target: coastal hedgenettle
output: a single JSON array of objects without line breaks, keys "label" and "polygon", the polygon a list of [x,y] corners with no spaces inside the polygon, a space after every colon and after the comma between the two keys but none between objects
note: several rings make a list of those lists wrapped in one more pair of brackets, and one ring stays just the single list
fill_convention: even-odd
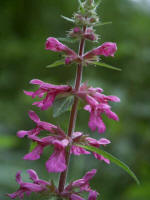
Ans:
[{"label": "coastal hedgenettle", "polygon": [[[89,119],[87,123],[92,132],[104,133],[106,130],[105,120],[103,118],[104,115],[117,122],[119,119],[118,115],[112,111],[113,109],[110,103],[113,102],[120,102],[119,97],[112,95],[105,95],[102,88],[89,86],[87,82],[82,82],[83,69],[92,64],[94,65],[98,63],[101,64],[101,58],[111,56],[113,58],[117,50],[117,46],[115,42],[106,42],[102,44],[99,40],[99,35],[95,33],[95,26],[99,25],[100,21],[96,11],[99,1],[89,0],[78,0],[79,4],[79,8],[72,18],[64,17],[63,18],[73,23],[73,27],[69,31],[67,35],[67,40],[73,40],[79,43],[79,47],[77,52],[61,42],[56,38],[51,36],[46,39],[45,48],[48,51],[59,52],[63,58],[61,62],[57,61],[57,65],[66,65],[70,68],[72,64],[76,64],[76,72],[74,86],[67,85],[55,85],[52,83],[48,83],[36,78],[30,81],[31,84],[38,88],[28,91],[24,90],[25,95],[32,97],[33,101],[33,105],[37,106],[43,112],[52,108],[57,100],[64,99],[63,104],[58,106],[60,113],[64,105],[65,109],[62,112],[70,111],[70,116],[68,120],[68,131],[64,130],[60,127],[49,122],[42,121],[38,115],[31,109],[28,113],[29,117],[35,124],[34,128],[29,130],[21,130],[17,132],[17,135],[20,139],[26,137],[34,147],[24,155],[23,159],[29,161],[27,162],[38,160],[42,155],[45,148],[49,149],[45,164],[46,173],[60,173],[59,183],[56,185],[53,180],[49,181],[41,180],[33,169],[26,170],[32,182],[24,182],[21,177],[21,173],[19,170],[16,175],[16,180],[19,185],[19,189],[16,192],[7,194],[11,199],[19,198],[23,199],[25,195],[28,196],[32,193],[41,194],[45,200],[49,200],[53,197],[58,200],[95,200],[99,198],[99,193],[91,188],[90,183],[89,183],[96,173],[96,169],[89,170],[83,177],[77,180],[66,183],[69,166],[70,157],[83,155],[88,156],[92,156],[97,159],[100,163],[104,161],[104,163],[109,164],[112,162],[116,163],[123,168],[135,179],[136,179],[134,175],[127,166],[103,150],[107,148],[107,145],[111,143],[110,140],[104,137],[94,138],[94,134],[85,133],[81,130],[76,130],[76,120],[78,112],[78,106],[80,101],[82,101],[82,108],[85,112],[89,111]],[[86,53],[85,50],[86,40],[98,44]],[[72,103],[67,103],[68,97],[73,99]]]}]

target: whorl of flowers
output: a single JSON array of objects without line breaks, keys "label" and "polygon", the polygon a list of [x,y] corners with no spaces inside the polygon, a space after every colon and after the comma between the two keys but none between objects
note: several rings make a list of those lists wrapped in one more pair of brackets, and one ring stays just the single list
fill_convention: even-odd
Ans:
[{"label": "whorl of flowers", "polygon": [[[49,182],[43,180],[39,178],[35,171],[31,169],[27,171],[32,182],[24,182],[21,177],[21,171],[17,172],[16,176],[16,180],[19,185],[19,189],[15,192],[11,194],[6,194],[13,199],[18,198],[23,199],[25,193],[28,197],[32,192],[36,193],[49,194],[49,197],[54,196],[61,199],[76,200],[84,200],[83,192],[88,192],[88,200],[96,200],[99,193],[90,188],[89,182],[97,171],[94,169],[86,173],[82,178],[65,185],[66,171],[68,169],[69,157],[73,154],[77,156],[82,154],[89,155],[91,152],[81,146],[86,145],[93,147],[100,148],[111,143],[108,139],[104,138],[96,139],[82,132],[78,132],[74,131],[77,112],[77,105],[80,100],[86,105],[82,108],[90,113],[88,125],[91,131],[97,131],[99,134],[105,132],[106,127],[101,116],[105,115],[109,118],[118,121],[119,119],[117,115],[111,109],[110,102],[119,102],[120,100],[118,97],[110,95],[110,96],[103,94],[103,89],[90,86],[85,83],[80,84],[82,77],[82,68],[93,61],[98,61],[100,56],[114,56],[117,50],[117,45],[113,42],[106,42],[101,45],[98,41],[98,35],[95,33],[94,26],[100,22],[96,12],[97,4],[92,0],[86,0],[83,2],[79,1],[80,5],[78,12],[74,14],[72,21],[76,24],[69,32],[68,35],[73,39],[80,39],[79,53],[77,53],[73,50],[53,37],[48,37],[45,45],[45,49],[50,51],[63,53],[65,57],[64,64],[69,64],[76,63],[78,67],[76,82],[74,87],[67,85],[55,85],[36,79],[31,80],[30,83],[39,87],[35,92],[31,91],[24,91],[25,94],[33,98],[37,98],[41,99],[32,103],[42,110],[46,110],[51,107],[52,107],[57,98],[65,97],[67,98],[70,96],[74,97],[74,101],[71,112],[68,133],[66,133],[58,126],[47,122],[41,121],[38,115],[33,111],[29,111],[29,118],[35,123],[35,127],[30,130],[21,130],[16,133],[19,138],[27,137],[34,144],[34,148],[22,158],[26,160],[39,160],[43,152],[46,147],[53,147],[53,151],[46,162],[45,166],[49,173],[61,173],[60,179],[58,187],[54,185],[53,181]],[[98,42],[97,47],[89,51],[84,53],[84,46],[85,40],[89,40]],[[92,154],[95,158],[108,164],[111,162],[108,159],[94,151]]]}]

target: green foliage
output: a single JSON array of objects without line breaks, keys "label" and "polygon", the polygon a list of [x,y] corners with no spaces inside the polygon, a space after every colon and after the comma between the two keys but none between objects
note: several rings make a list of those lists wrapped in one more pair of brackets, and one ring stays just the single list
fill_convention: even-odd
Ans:
[{"label": "green foliage", "polygon": [[57,61],[45,67],[48,68],[52,68],[62,65],[64,65],[65,61],[63,60],[57,60]]},{"label": "green foliage", "polygon": [[74,43],[80,41],[78,39],[64,38],[58,38],[59,41],[64,42],[70,43]]},{"label": "green foliage", "polygon": [[109,153],[105,151],[92,146],[78,145],[79,146],[87,150],[89,150],[103,156],[108,159],[115,164],[123,169],[135,180],[137,184],[141,184],[140,183],[136,176],[130,168],[124,163]]},{"label": "green foliage", "polygon": [[72,96],[68,96],[70,97],[63,97],[56,99],[53,105],[53,117],[57,117],[63,113],[69,110],[71,107],[73,103],[74,97]]},{"label": "green foliage", "polygon": [[70,22],[74,23],[75,21],[71,18],[69,18],[65,16],[61,15],[62,18]]},{"label": "green foliage", "polygon": [[105,63],[99,62],[92,62],[89,64],[92,64],[106,68],[114,70],[121,71],[121,69],[117,68]]},{"label": "green foliage", "polygon": [[95,27],[100,26],[112,24],[112,22],[101,22],[99,23],[98,23],[94,25]]},{"label": "green foliage", "polygon": [[31,141],[29,149],[29,152],[32,152],[33,150],[33,148],[34,150],[37,145],[37,142]]}]

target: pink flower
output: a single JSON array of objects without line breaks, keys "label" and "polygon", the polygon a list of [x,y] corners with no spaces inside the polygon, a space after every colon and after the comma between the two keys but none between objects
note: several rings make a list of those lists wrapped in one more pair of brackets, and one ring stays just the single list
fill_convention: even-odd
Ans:
[{"label": "pink flower", "polygon": [[[36,145],[34,149],[23,157],[26,160],[35,160],[39,159],[45,147],[50,146],[54,146],[54,152],[51,156],[46,163],[46,167],[49,173],[50,172],[61,172],[65,170],[66,168],[65,151],[65,147],[69,144],[69,140],[67,138],[65,133],[58,127],[52,124],[46,122],[40,121],[39,117],[32,111],[29,112],[29,117],[37,124],[35,128],[31,130],[27,131],[20,131],[16,134],[21,138],[27,135],[29,139],[30,139],[37,144]],[[41,138],[37,137],[37,135],[39,135],[41,130],[43,130],[48,131],[51,135]]]},{"label": "pink flower", "polygon": [[37,143],[37,146],[29,153],[24,156],[24,159],[27,160],[36,160],[40,158],[41,154],[42,154],[45,147],[53,145],[54,147],[54,152],[50,157],[46,163],[46,168],[48,172],[61,172],[65,170],[66,168],[65,152],[65,148],[69,143],[68,139],[64,138],[60,135],[56,136],[48,136],[41,138],[33,135],[28,137],[33,141]]},{"label": "pink flower", "polygon": [[53,37],[49,37],[48,39],[47,37],[46,44],[46,50],[50,50],[56,52],[63,52],[68,55],[76,55],[76,53],[71,49],[66,46],[60,42],[55,38]]},{"label": "pink flower", "polygon": [[90,187],[89,182],[93,177],[96,173],[96,169],[94,169],[90,171],[85,174],[86,175],[82,177],[82,178],[75,181],[74,181],[67,186],[66,187],[61,195],[65,197],[67,197],[72,200],[85,200],[81,195],[81,193],[85,191],[85,192],[89,192],[89,195],[88,200],[96,200],[96,198],[98,194],[97,192],[92,190]]},{"label": "pink flower", "polygon": [[[60,42],[55,38],[53,37],[49,37],[46,42],[46,50],[50,50],[56,52],[64,52],[67,56],[65,62],[67,64],[68,64],[72,61],[76,59],[78,56],[74,51]],[[67,61],[70,60],[70,62]],[[75,30],[76,32],[76,29]]]},{"label": "pink flower", "polygon": [[[84,135],[83,136],[81,132],[80,138],[77,139],[78,135],[76,138],[74,135],[76,135],[76,132],[74,132],[73,135],[73,144],[71,148],[71,153],[75,155],[87,154],[91,154],[90,152],[81,147],[75,145],[78,144],[93,146],[98,148],[102,145],[104,146],[111,143],[110,142],[108,139],[104,138],[102,138],[98,140],[95,139]],[[103,157],[103,156],[93,152],[92,154],[93,154],[95,158],[99,160],[103,160],[105,163],[110,164],[110,161],[108,159]],[[78,131],[77,133],[79,133]]]},{"label": "pink flower", "polygon": [[43,110],[45,110],[52,106],[53,103],[57,95],[63,94],[68,95],[69,95],[72,90],[72,87],[67,85],[54,85],[47,83],[46,83],[42,81],[37,79],[34,79],[29,82],[32,84],[34,84],[39,85],[39,89],[35,92],[32,92],[24,91],[25,94],[29,96],[32,96],[32,98],[38,97],[41,98],[46,94],[46,97],[42,100],[38,102],[34,102],[33,105],[35,105]]},{"label": "pink flower", "polygon": [[36,127],[33,129],[28,131],[22,130],[17,132],[17,136],[21,138],[25,136],[26,135],[28,136],[33,135],[37,135],[41,132],[40,131],[44,130],[49,132],[51,133],[55,133],[58,129],[58,127],[54,125],[47,122],[41,121],[39,117],[38,116],[34,111],[29,111],[29,113],[28,113],[31,120],[32,120],[36,123]]},{"label": "pink flower", "polygon": [[70,142],[66,139],[65,139],[61,141],[57,140],[54,140],[53,142],[54,148],[54,152],[46,163],[46,167],[48,172],[57,172],[55,173],[65,171],[67,166],[66,165],[65,152],[65,148],[68,144]]},{"label": "pink flower", "polygon": [[80,88],[81,89],[77,92],[74,92],[75,96],[76,95],[84,101],[85,101],[87,105],[83,108],[86,110],[89,112],[90,112],[90,118],[88,124],[88,125],[92,131],[96,131],[97,128],[99,133],[103,133],[104,132],[106,128],[104,123],[102,119],[102,114],[104,114],[109,118],[114,120],[117,121],[119,120],[118,116],[113,112],[111,111],[111,107],[112,106],[108,105],[109,101],[115,102],[119,102],[120,100],[118,97],[114,96],[107,96],[101,93],[104,91],[100,88],[98,88],[88,87],[85,82]]},{"label": "pink flower", "polygon": [[88,199],[89,200],[96,200],[98,193],[95,191],[90,191],[90,193]]},{"label": "pink flower", "polygon": [[107,56],[114,56],[114,54],[117,50],[117,46],[116,43],[108,42],[103,43],[101,46],[100,46],[86,53],[83,57],[84,59],[88,60],[94,58],[96,56],[102,55]]},{"label": "pink flower", "polygon": [[20,186],[20,188],[15,192],[11,194],[7,194],[11,199],[15,199],[17,197],[21,199],[25,198],[24,197],[24,193],[28,196],[33,192],[38,193],[44,191],[48,189],[48,188],[46,187],[51,185],[51,183],[40,179],[39,178],[35,171],[31,169],[26,171],[28,172],[26,173],[28,173],[30,178],[33,182],[34,183],[27,182],[23,182],[21,176],[21,171],[17,172],[16,177],[16,181]]}]

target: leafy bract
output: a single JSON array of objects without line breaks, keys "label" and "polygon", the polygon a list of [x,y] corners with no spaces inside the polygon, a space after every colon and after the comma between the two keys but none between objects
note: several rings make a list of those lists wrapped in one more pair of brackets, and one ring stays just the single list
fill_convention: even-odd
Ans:
[{"label": "leafy bract", "polygon": [[93,26],[97,26],[95,27],[100,26],[111,24],[112,24],[112,22],[101,22],[96,24]]},{"label": "leafy bract", "polygon": [[53,105],[53,117],[57,117],[63,113],[69,110],[73,103],[74,98],[73,96],[69,96],[67,97],[63,97],[56,99]]},{"label": "leafy bract", "polygon": [[64,38],[58,38],[59,41],[63,42],[74,43],[78,41],[78,39]]},{"label": "leafy bract", "polygon": [[101,2],[101,0],[95,0],[96,7],[98,7]]},{"label": "leafy bract", "polygon": [[69,18],[65,16],[61,15],[62,18],[70,22],[74,23],[75,21],[71,18]]},{"label": "leafy bract", "polygon": [[121,71],[121,69],[116,67],[114,67],[105,63],[101,62],[91,62],[88,64],[92,64],[103,67],[114,70]]},{"label": "leafy bract", "polygon": [[37,146],[37,142],[31,141],[29,149],[29,152],[32,152],[35,147]]},{"label": "leafy bract", "polygon": [[48,68],[52,68],[62,65],[66,64],[65,63],[65,61],[63,60],[58,60],[53,63],[45,67]]},{"label": "leafy bract", "polygon": [[105,151],[95,147],[91,146],[83,145],[78,145],[80,144],[76,145],[79,146],[85,149],[96,153],[103,156],[108,159],[115,164],[123,169],[135,180],[137,184],[141,184],[140,183],[133,171],[124,163],[109,153]]}]

